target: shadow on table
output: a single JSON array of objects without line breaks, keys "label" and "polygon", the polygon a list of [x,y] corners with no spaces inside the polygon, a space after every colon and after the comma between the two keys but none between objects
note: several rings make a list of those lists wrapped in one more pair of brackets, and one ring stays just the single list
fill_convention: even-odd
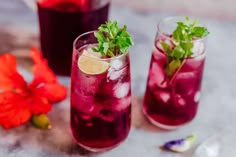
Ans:
[{"label": "shadow on table", "polygon": [[[70,131],[70,118],[69,97],[67,99],[60,103],[54,105],[53,109],[48,115],[51,121],[52,127],[50,130],[41,130],[34,127],[29,123],[20,127],[7,130],[0,129],[0,137],[1,135],[0,147],[4,147],[9,154],[16,154],[18,157],[21,150],[26,151],[27,154],[31,153],[35,151],[39,152],[39,156],[46,156],[44,157],[53,156],[93,156],[98,154],[92,153],[87,151],[75,144]],[[132,121],[132,126],[136,129],[142,129],[146,131],[155,132],[163,132],[165,131],[155,127],[147,121],[141,111],[141,105],[142,99],[138,97],[134,97],[132,101],[133,101]]]},{"label": "shadow on table", "polygon": [[0,153],[4,147],[4,152],[8,155],[22,156],[23,151],[27,157],[30,153],[33,156],[40,156],[44,157],[55,156],[93,156],[94,154],[87,151],[77,145],[72,138],[70,130],[69,117],[70,112],[69,111],[69,97],[66,100],[60,103],[54,105],[53,110],[47,115],[50,119],[52,126],[51,130],[41,130],[34,127],[29,123],[19,127],[10,129],[11,130],[5,130],[0,128],[0,138],[1,136],[0,145]]},{"label": "shadow on table", "polygon": [[136,96],[132,98],[132,127],[134,127],[136,129],[140,129],[150,132],[166,132],[166,130],[164,130],[153,125],[149,122],[149,121],[144,115],[142,111],[142,105],[143,99],[142,97],[138,97]]}]

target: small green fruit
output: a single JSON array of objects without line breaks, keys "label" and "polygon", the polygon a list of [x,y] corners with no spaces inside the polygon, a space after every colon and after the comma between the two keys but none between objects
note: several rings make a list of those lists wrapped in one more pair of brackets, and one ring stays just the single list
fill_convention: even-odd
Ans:
[{"label": "small green fruit", "polygon": [[40,114],[38,115],[33,115],[31,119],[32,124],[36,127],[42,129],[50,129],[51,127],[51,125],[48,117],[46,117],[48,116],[44,114]]}]

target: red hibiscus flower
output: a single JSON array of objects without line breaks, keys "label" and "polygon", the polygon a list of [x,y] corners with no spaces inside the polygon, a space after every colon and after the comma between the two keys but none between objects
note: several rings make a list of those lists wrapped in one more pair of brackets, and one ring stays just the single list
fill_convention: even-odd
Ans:
[{"label": "red hibiscus flower", "polygon": [[37,49],[33,48],[30,55],[34,62],[33,71],[34,79],[29,83],[27,83],[22,76],[18,73],[16,63],[16,57],[10,54],[5,54],[0,57],[0,125],[7,129],[18,126],[25,123],[29,121],[32,115],[44,114],[48,112],[52,109],[51,103],[56,102],[63,100],[66,96],[66,88],[58,82],[56,76],[48,66],[47,64],[47,60],[43,59],[41,53],[37,51]]}]

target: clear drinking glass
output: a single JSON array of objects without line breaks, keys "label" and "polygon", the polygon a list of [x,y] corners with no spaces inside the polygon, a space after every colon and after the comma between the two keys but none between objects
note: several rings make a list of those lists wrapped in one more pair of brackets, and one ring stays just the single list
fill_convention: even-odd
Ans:
[{"label": "clear drinking glass", "polygon": [[110,0],[37,0],[38,15],[40,30],[40,34],[41,48],[44,56],[48,61],[48,63],[52,70],[58,74],[63,75],[70,75],[71,62],[72,54],[72,48],[73,42],[77,36],[88,31],[96,30],[99,26],[107,21],[109,12]]},{"label": "clear drinking glass", "polygon": [[[97,40],[94,35],[94,32],[89,32],[79,36],[74,43],[71,78],[71,128],[73,136],[78,145],[82,146],[82,147],[91,151],[101,151],[113,148],[125,140],[129,132],[131,123],[131,93],[130,70],[129,52],[128,52],[119,56],[111,57],[113,58],[100,57],[98,53],[92,52],[91,48],[97,45]],[[92,69],[99,69],[100,73],[95,71]],[[92,70],[89,74],[87,73],[88,69]]]},{"label": "clear drinking glass", "polygon": [[[191,57],[186,57],[183,61],[180,67],[171,75],[167,75],[165,69],[167,62],[168,58],[165,51],[160,43],[163,42],[168,43],[169,47],[173,47],[174,42],[171,35],[177,25],[176,21],[182,21],[185,19],[177,16],[172,18],[167,18],[161,21],[158,25],[157,35],[155,39],[151,60],[147,84],[145,96],[143,106],[143,111],[147,118],[155,125],[162,128],[167,129],[175,129],[186,123],[190,122],[196,115],[200,98],[202,77],[203,73],[205,58],[205,52],[206,38],[197,38],[192,41],[194,45],[192,50],[193,54]],[[189,43],[186,41],[182,41],[187,45]]]}]

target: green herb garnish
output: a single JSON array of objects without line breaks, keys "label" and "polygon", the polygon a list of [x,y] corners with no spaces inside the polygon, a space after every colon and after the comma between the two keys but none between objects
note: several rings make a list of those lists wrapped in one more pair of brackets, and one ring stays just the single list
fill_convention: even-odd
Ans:
[{"label": "green herb garnish", "polygon": [[109,21],[104,24],[103,24],[99,27],[97,32],[95,32],[95,37],[97,38],[98,42],[98,46],[97,48],[93,48],[93,51],[98,52],[102,54],[102,56],[107,56],[111,57],[119,55],[127,52],[129,47],[133,45],[134,45],[134,43],[130,35],[127,31],[127,26],[125,25],[124,24],[123,28],[119,28],[117,20],[113,22]]},{"label": "green herb garnish", "polygon": [[174,47],[172,49],[169,44],[165,42],[161,42],[161,44],[163,48],[167,54],[168,58],[168,62],[165,68],[165,71],[168,76],[170,76],[182,65],[184,58],[191,56],[193,54],[192,49],[194,45],[193,40],[197,38],[201,38],[206,36],[210,33],[208,31],[205,27],[199,26],[198,25],[199,20],[196,20],[191,23],[190,24],[190,20],[187,16],[183,22],[177,22],[177,26],[172,35]]}]

